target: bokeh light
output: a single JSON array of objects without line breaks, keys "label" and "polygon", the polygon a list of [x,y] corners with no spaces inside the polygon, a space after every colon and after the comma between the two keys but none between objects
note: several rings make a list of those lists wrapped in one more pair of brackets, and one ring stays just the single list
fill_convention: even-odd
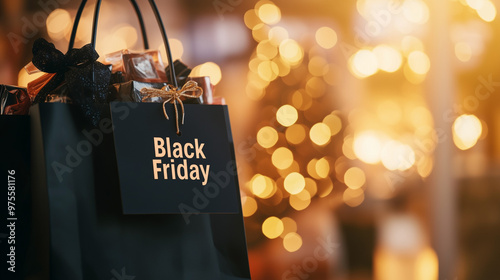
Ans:
[{"label": "bokeh light", "polygon": [[289,143],[297,145],[301,143],[305,140],[306,134],[306,129],[304,125],[298,124],[293,124],[287,128],[285,132],[285,136],[287,140]]},{"label": "bokeh light", "polygon": [[356,157],[366,163],[373,164],[380,162],[380,153],[382,149],[384,140],[382,135],[380,133],[373,131],[364,131],[364,132],[357,134],[354,139],[353,145],[353,149]]},{"label": "bokeh light", "polygon": [[301,236],[295,232],[289,232],[283,239],[283,245],[285,249],[289,252],[294,252],[298,250],[302,247],[302,243],[303,243]]},{"label": "bokeh light", "polygon": [[296,65],[301,62],[303,58],[304,52],[301,46],[294,40],[290,39],[285,39],[279,46],[280,56],[281,56],[283,60],[291,64],[292,65]]},{"label": "bokeh light", "polygon": [[378,68],[386,72],[394,72],[398,70],[401,66],[402,62],[402,56],[400,52],[394,48],[390,46],[386,45],[379,45],[373,49],[373,53],[377,59],[378,63]]},{"label": "bokeh light", "polygon": [[247,196],[246,196],[242,198],[242,208],[243,216],[245,217],[249,217],[253,215],[257,211],[258,207],[256,200],[254,198]]},{"label": "bokeh light", "polygon": [[318,45],[325,49],[329,49],[333,48],[336,44],[338,39],[337,37],[337,33],[331,28],[324,26],[323,26],[316,31],[315,36],[316,41]]},{"label": "bokeh light", "polygon": [[326,145],[330,140],[332,134],[329,128],[326,124],[322,123],[317,123],[312,126],[310,131],[309,134],[311,141],[315,144],[321,146]]},{"label": "bokeh light", "polygon": [[469,149],[475,145],[480,137],[482,132],[482,125],[480,120],[474,115],[465,114],[460,116],[454,121],[453,126],[453,139],[455,144],[459,149],[464,150]]},{"label": "bokeh light", "polygon": [[281,219],[283,223],[284,227],[283,233],[282,233],[281,237],[284,238],[287,234],[292,232],[296,232],[298,228],[297,222],[293,219],[289,217],[285,217]]},{"label": "bokeh light", "polygon": [[344,203],[351,207],[356,207],[360,205],[361,205],[365,198],[364,193],[364,192],[361,188],[355,189],[348,188],[344,191],[343,195],[343,199]]},{"label": "bokeh light", "polygon": [[423,75],[427,73],[429,71],[431,64],[430,66],[430,61],[428,57],[424,52],[420,51],[414,51],[409,54],[408,59],[409,66],[411,70],[417,74]]},{"label": "bokeh light", "polygon": [[311,197],[310,193],[306,190],[305,189],[298,194],[292,195],[289,198],[289,202],[292,207],[293,208],[298,211],[304,210],[305,209],[310,205],[311,201]]},{"label": "bokeh light", "polygon": [[271,197],[276,191],[276,185],[274,181],[270,178],[266,176],[259,174],[257,174],[252,178],[251,183],[251,189],[253,194],[258,197],[265,199]]},{"label": "bokeh light", "polygon": [[272,162],[275,167],[279,169],[286,169],[292,165],[293,161],[293,154],[289,149],[284,147],[280,147],[273,152],[272,157]]},{"label": "bokeh light", "polygon": [[265,126],[260,129],[257,134],[257,141],[259,145],[265,148],[270,148],[274,146],[278,140],[278,133],[274,128],[269,126]]},{"label": "bokeh light", "polygon": [[325,116],[322,122],[327,125],[330,131],[331,135],[332,136],[336,135],[342,128],[342,122],[340,118],[340,117],[335,114],[330,114],[326,116]]},{"label": "bokeh light", "polygon": [[270,239],[274,239],[280,236],[284,230],[284,226],[282,221],[278,218],[274,216],[271,216],[264,221],[262,225],[262,231],[265,236]]},{"label": "bokeh light", "polygon": [[352,167],[348,169],[344,175],[344,182],[349,188],[354,190],[360,188],[364,185],[366,181],[366,177],[364,171],[357,167]]},{"label": "bokeh light", "polygon": [[270,3],[262,5],[258,8],[258,12],[257,13],[259,17],[264,23],[269,24],[275,24],[279,22],[281,18],[281,12],[279,8],[274,4]]},{"label": "bokeh light", "polygon": [[391,140],[391,141],[386,142],[381,152],[381,159],[382,163],[387,169],[392,170],[399,170],[403,171],[409,169],[414,165],[415,161],[415,154],[413,150],[410,146],[400,143],[401,142]]},{"label": "bokeh light", "polygon": [[297,172],[293,172],[289,174],[285,177],[284,183],[284,187],[287,192],[291,194],[297,194],[303,191],[305,187],[305,179],[303,175]]},{"label": "bokeh light", "polygon": [[274,26],[269,30],[268,35],[270,43],[274,45],[275,46],[279,47],[280,44],[284,41],[289,38],[289,36],[288,32],[284,27],[278,26]]},{"label": "bokeh light", "polygon": [[220,82],[222,78],[222,73],[220,68],[216,63],[212,62],[207,62],[193,68],[191,73],[190,76],[209,76],[210,80],[213,85],[217,85]]},{"label": "bokeh light", "polygon": [[277,121],[282,125],[286,127],[288,127],[292,125],[297,121],[298,117],[298,112],[293,106],[286,104],[279,108],[276,114]]},{"label": "bokeh light", "polygon": [[405,18],[409,21],[413,23],[419,24],[423,24],[427,22],[429,18],[429,10],[427,5],[424,1],[420,0],[405,0],[403,6],[403,14]]},{"label": "bokeh light", "polygon": [[58,41],[64,38],[71,30],[72,22],[71,17],[68,11],[61,9],[56,9],[51,12],[48,16],[46,20],[46,25],[48,34],[53,41]]},{"label": "bokeh light", "polygon": [[354,54],[350,61],[349,65],[351,70],[353,74],[359,78],[364,78],[370,76],[374,74],[378,71],[378,61],[376,55],[372,52],[368,50],[360,50]]}]

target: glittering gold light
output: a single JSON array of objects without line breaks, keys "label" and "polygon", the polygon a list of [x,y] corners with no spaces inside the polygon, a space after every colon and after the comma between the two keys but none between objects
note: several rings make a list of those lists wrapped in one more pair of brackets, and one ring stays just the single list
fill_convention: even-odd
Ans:
[{"label": "glittering gold light", "polygon": [[61,9],[56,9],[50,13],[46,20],[47,31],[49,36],[54,40],[60,40],[64,38],[67,33],[71,30],[71,17],[68,11]]},{"label": "glittering gold light", "polygon": [[265,40],[260,42],[257,46],[256,51],[258,57],[263,60],[270,60],[274,58],[278,53],[278,48],[272,44],[269,40]]},{"label": "glittering gold light", "polygon": [[279,46],[280,55],[284,60],[293,65],[300,63],[303,58],[303,54],[304,54],[302,47],[295,41],[291,39],[285,39]]},{"label": "glittering gold light", "polygon": [[285,136],[288,142],[292,144],[297,145],[303,142],[306,136],[306,131],[305,126],[304,126],[300,124],[294,124],[287,128],[285,132]]},{"label": "glittering gold light", "polygon": [[300,249],[302,245],[302,239],[300,235],[295,232],[289,232],[283,239],[283,245],[285,249],[289,252],[294,252]]},{"label": "glittering gold light", "polygon": [[337,38],[337,33],[331,28],[324,26],[323,26],[316,31],[315,36],[316,41],[321,47],[325,49],[329,49],[333,48],[336,44],[338,39]]},{"label": "glittering gold light", "polygon": [[390,46],[386,45],[379,45],[373,49],[373,53],[377,58],[378,63],[378,67],[382,70],[388,72],[394,72],[399,69],[402,63],[402,56],[400,52],[394,48]]},{"label": "glittering gold light", "polygon": [[252,179],[251,182],[251,189],[253,194],[258,197],[265,199],[271,197],[276,192],[277,186],[276,188],[276,183],[270,178],[266,176],[260,174],[256,174]]},{"label": "glittering gold light", "polygon": [[419,253],[415,263],[415,275],[414,280],[437,280],[439,276],[439,260],[434,250],[430,247],[426,247],[424,250]]},{"label": "glittering gold light", "polygon": [[468,5],[472,8],[476,10],[480,9],[484,4],[487,1],[485,0],[465,0],[467,4]]},{"label": "glittering gold light", "polygon": [[258,69],[258,73],[260,77],[261,78],[266,81],[271,81],[275,80],[278,76],[279,73],[279,69],[278,65],[274,62],[269,60],[265,60],[260,62],[257,69]]},{"label": "glittering gold light", "polygon": [[423,42],[419,39],[413,36],[408,35],[404,37],[403,38],[401,42],[401,47],[403,52],[407,57],[411,52],[416,51],[422,51],[424,50],[424,46]]},{"label": "glittering gold light", "polygon": [[304,190],[305,184],[305,180],[303,176],[299,173],[297,172],[293,172],[291,173],[285,177],[284,183],[284,187],[287,192],[291,194],[297,194]]},{"label": "glittering gold light", "polygon": [[262,225],[262,231],[265,236],[270,239],[274,239],[280,236],[282,233],[284,229],[283,222],[278,218],[274,216],[271,216],[264,221]]},{"label": "glittering gold light", "polygon": [[429,71],[431,65],[428,57],[424,52],[420,51],[414,51],[409,54],[408,59],[409,66],[412,71],[418,74],[424,75],[425,74]]},{"label": "glittering gold light", "polygon": [[317,145],[322,146],[328,144],[330,140],[332,134],[329,128],[326,124],[322,123],[315,123],[311,128],[309,135],[313,143]]},{"label": "glittering gold light", "polygon": [[328,177],[330,170],[330,165],[327,159],[323,157],[317,161],[315,165],[316,173],[320,178],[324,178]]},{"label": "glittering gold light", "polygon": [[286,169],[292,165],[293,161],[293,154],[289,149],[284,147],[280,147],[273,152],[272,157],[272,162],[275,167],[279,169]]},{"label": "glittering gold light", "polygon": [[311,197],[308,191],[304,189],[304,190],[297,194],[289,196],[289,202],[292,207],[293,208],[298,211],[304,210],[305,209],[310,205],[311,201]]},{"label": "glittering gold light", "polygon": [[283,223],[284,227],[284,228],[283,232],[281,236],[282,238],[287,234],[291,232],[296,232],[297,230],[297,223],[292,218],[288,217],[285,217],[281,219]]},{"label": "glittering gold light", "polygon": [[363,189],[359,188],[354,190],[350,188],[348,188],[343,192],[343,197],[344,203],[351,207],[356,207],[360,205],[364,200],[364,193]]},{"label": "glittering gold light", "polygon": [[426,125],[430,126],[432,124],[433,120],[432,116],[430,112],[427,108],[420,106],[418,106],[411,111],[410,116],[410,120],[412,124],[415,128],[418,128],[422,126],[422,125]]},{"label": "glittering gold light", "polygon": [[316,181],[310,178],[305,178],[305,188],[309,193],[311,197],[314,197],[318,191],[318,187]]},{"label": "glittering gold light", "polygon": [[[216,63],[212,62],[207,62],[202,64],[195,67],[195,68],[198,67],[198,69],[196,69],[198,75],[201,76],[209,76],[210,80],[213,85],[217,85],[220,81],[222,77],[221,69],[220,68]],[[194,67],[193,69],[193,73],[195,71]]]},{"label": "glittering gold light", "polygon": [[307,165],[307,171],[310,176],[316,179],[320,179],[320,178],[316,171],[316,164],[318,160],[319,159],[313,158],[315,159],[310,160],[308,164]]},{"label": "glittering gold light", "polygon": [[324,118],[322,122],[328,126],[330,130],[331,136],[333,136],[337,134],[341,129],[342,127],[342,123],[340,117],[334,114],[329,114]]},{"label": "glittering gold light", "polygon": [[268,34],[269,40],[274,46],[278,46],[285,40],[289,38],[289,36],[288,31],[283,27],[279,26],[275,26],[270,29]]},{"label": "glittering gold light", "polygon": [[425,156],[420,159],[418,164],[417,167],[417,171],[420,176],[424,178],[428,177],[430,174],[433,168],[433,162],[432,158]]},{"label": "glittering gold light", "polygon": [[413,23],[422,24],[426,23],[428,21],[429,17],[429,10],[427,4],[421,0],[405,0],[403,6],[403,14],[407,20]]},{"label": "glittering gold light", "polygon": [[365,131],[355,136],[353,144],[353,149],[355,154],[358,158],[364,162],[372,164],[378,163],[380,160],[380,153],[383,146],[383,140],[381,134],[377,132],[373,131]]},{"label": "glittering gold light", "polygon": [[382,163],[387,169],[392,170],[399,170],[403,171],[409,169],[414,165],[415,161],[415,154],[413,150],[410,146],[401,143],[397,141],[388,141],[386,143],[381,151],[381,159]]},{"label": "glittering gold light", "polygon": [[253,215],[257,210],[258,208],[256,200],[253,198],[248,196],[244,196],[246,197],[242,198],[242,206],[243,216],[245,217],[249,217]]},{"label": "glittering gold light", "polygon": [[377,58],[374,53],[368,50],[360,50],[353,55],[349,61],[349,68],[354,75],[359,78],[364,78],[370,76],[374,74],[378,71],[378,62]]},{"label": "glittering gold light", "polygon": [[260,42],[268,39],[268,33],[270,29],[269,26],[263,23],[259,23],[253,27],[252,30],[252,35],[255,41]]},{"label": "glittering gold light", "polygon": [[318,98],[324,95],[326,91],[326,85],[323,79],[319,77],[311,77],[306,83],[306,93],[313,98]]},{"label": "glittering gold light", "polygon": [[[170,39],[169,37],[169,44],[171,49],[172,55],[172,60],[181,59],[184,52],[184,48],[182,42],[179,40],[175,38]],[[128,35],[122,35],[128,38],[128,36],[134,36],[133,34],[135,33],[135,40],[127,39],[127,43],[130,48],[134,45],[137,40],[137,31],[131,26],[130,26],[135,31],[132,33],[130,29],[126,32],[129,32]],[[164,43],[161,43],[161,44],[158,49],[160,50],[162,59],[163,61],[167,61],[167,55]],[[125,31],[123,31],[123,34],[126,34]]]},{"label": "glittering gold light", "polygon": [[300,90],[296,90],[292,95],[292,103],[294,107],[302,111],[308,110],[312,105],[312,97],[309,95]]},{"label": "glittering gold light", "polygon": [[275,5],[271,3],[270,3],[262,5],[258,9],[258,15],[259,17],[264,23],[269,24],[274,24],[278,23],[281,19],[281,12],[279,8]]},{"label": "glittering gold light", "polygon": [[477,142],[481,135],[482,131],[482,126],[481,122],[475,115],[471,115],[463,114],[456,119],[453,124],[453,139],[455,144],[458,148],[462,150],[466,150],[474,146]]},{"label": "glittering gold light", "polygon": [[262,147],[266,148],[270,148],[275,145],[278,140],[278,134],[276,130],[272,127],[268,126],[265,126],[260,129],[257,134],[257,141]]},{"label": "glittering gold light", "polygon": [[346,137],[345,136],[344,141],[342,147],[342,151],[345,156],[346,157],[353,160],[354,159],[356,159],[356,155],[354,151],[353,144],[354,146],[354,138],[350,136]]},{"label": "glittering gold light", "polygon": [[360,188],[365,184],[366,180],[365,174],[360,168],[356,167],[352,167],[348,169],[344,175],[344,181],[347,186],[351,189],[355,190]]},{"label": "glittering gold light", "polygon": [[330,178],[326,178],[326,179],[320,181],[320,183],[318,186],[318,197],[322,198],[326,197],[333,191],[334,187],[333,183]]},{"label": "glittering gold light", "polygon": [[298,112],[293,106],[286,104],[279,108],[276,114],[277,121],[282,125],[286,127],[288,127],[292,125],[297,121],[298,117]]},{"label": "glittering gold light", "polygon": [[495,18],[497,13],[495,5],[490,1],[489,0],[485,0],[481,7],[480,8],[476,10],[478,14],[481,18],[482,19],[487,22],[492,22]]},{"label": "glittering gold light", "polygon": [[326,60],[323,57],[319,56],[315,56],[310,59],[310,60],[308,64],[308,69],[310,73],[314,76],[321,76],[325,75],[328,71],[328,64]]},{"label": "glittering gold light", "polygon": [[244,22],[248,29],[253,29],[257,24],[262,23],[256,13],[255,9],[251,9],[244,13]]}]

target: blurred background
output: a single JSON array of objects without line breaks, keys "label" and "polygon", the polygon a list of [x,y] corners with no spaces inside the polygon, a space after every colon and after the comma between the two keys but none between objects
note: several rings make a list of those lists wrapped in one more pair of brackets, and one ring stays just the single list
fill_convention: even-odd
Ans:
[{"label": "blurred background", "polygon": [[[215,85],[215,95],[225,98],[229,108],[238,165],[252,279],[433,280],[496,280],[500,274],[500,112],[498,108],[500,79],[497,7],[500,3],[496,0],[380,0],[322,1],[166,0],[157,2],[169,35],[174,57],[193,68],[196,75],[209,75]],[[0,0],[0,83],[24,86],[39,75],[29,75],[22,69],[31,59],[31,45],[36,38],[45,37],[65,53],[79,1],[66,0],[14,1]],[[142,50],[141,33],[131,5],[126,0],[105,0],[102,5],[96,49],[101,56],[122,49]],[[147,1],[140,0],[152,49],[165,49]],[[77,48],[90,42],[94,0],[88,2],[77,35]]]}]

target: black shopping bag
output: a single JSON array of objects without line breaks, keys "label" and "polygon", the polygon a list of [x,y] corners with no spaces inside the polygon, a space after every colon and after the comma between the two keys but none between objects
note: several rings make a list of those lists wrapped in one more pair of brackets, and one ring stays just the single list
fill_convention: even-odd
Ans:
[{"label": "black shopping bag", "polygon": [[[193,211],[186,222],[186,214],[124,215],[111,123],[111,113],[104,114],[97,128],[87,125],[74,106],[67,104],[45,103],[34,106],[31,111],[32,140],[35,144],[32,151],[35,171],[33,181],[33,199],[37,201],[33,219],[41,222],[32,232],[41,238],[31,246],[39,259],[36,263],[31,263],[30,276],[36,279],[108,280],[114,279],[250,279],[243,221],[239,200],[239,190],[235,188],[237,209],[235,213],[210,214]],[[158,114],[162,117],[161,104],[120,103],[121,108],[130,110],[131,121],[137,107],[156,105]],[[186,115],[199,119],[205,118],[194,107],[203,105],[191,105]],[[187,137],[192,133],[186,125],[182,130]],[[228,122],[223,106],[213,106],[224,114]],[[216,126],[221,124],[203,122],[199,125]],[[165,187],[175,186],[175,181],[165,182]],[[229,150],[234,161],[232,147],[221,147]],[[167,130],[172,122],[164,120]],[[212,135],[229,139],[230,135]],[[174,109],[167,105],[168,112],[172,114]],[[43,259],[49,267],[44,269]],[[151,171],[151,165],[144,170]]]},{"label": "black shopping bag", "polygon": [[0,279],[18,280],[25,279],[23,273],[25,266],[29,241],[31,217],[30,192],[30,123],[29,116],[8,116],[2,115],[0,118],[0,149],[1,153],[0,168],[0,252]]}]

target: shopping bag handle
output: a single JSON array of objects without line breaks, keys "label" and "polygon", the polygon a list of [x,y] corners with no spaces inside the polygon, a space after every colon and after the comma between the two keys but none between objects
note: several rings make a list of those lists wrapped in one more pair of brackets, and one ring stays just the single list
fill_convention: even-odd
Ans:
[{"label": "shopping bag handle", "polygon": [[[138,19],[140,27],[143,40],[144,49],[149,49],[149,44],[146,31],[145,26],[140,8],[135,0],[130,0],[131,4],[132,4]],[[68,50],[73,49],[77,31],[77,30],[80,20],[82,14],[87,1],[88,0],[82,0],[82,1],[77,12],[73,26],[71,36],[70,38]]]},{"label": "shopping bag handle", "polygon": [[[170,79],[176,89],[178,86],[172,57],[171,50],[165,28],[157,7],[154,0],[149,0],[150,5],[155,15],[156,20],[160,29],[166,50],[167,56],[170,72]],[[73,48],[77,30],[80,19],[87,0],[82,0],[82,1],[76,15],[70,40],[68,50]],[[139,20],[142,35],[145,49],[149,48],[148,40],[142,15],[136,1],[134,0],[130,0],[133,6]],[[91,44],[94,50],[95,49],[95,45],[97,33],[98,15],[99,17],[100,8],[102,0],[97,0],[94,13]]]}]

